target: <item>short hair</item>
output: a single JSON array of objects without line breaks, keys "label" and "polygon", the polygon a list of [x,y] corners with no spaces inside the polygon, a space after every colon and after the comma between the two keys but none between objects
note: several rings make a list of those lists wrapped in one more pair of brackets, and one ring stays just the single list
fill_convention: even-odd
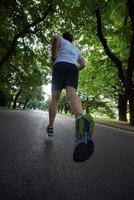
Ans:
[{"label": "short hair", "polygon": [[64,32],[63,34],[63,38],[71,42],[73,42],[74,37],[73,36],[70,32]]}]

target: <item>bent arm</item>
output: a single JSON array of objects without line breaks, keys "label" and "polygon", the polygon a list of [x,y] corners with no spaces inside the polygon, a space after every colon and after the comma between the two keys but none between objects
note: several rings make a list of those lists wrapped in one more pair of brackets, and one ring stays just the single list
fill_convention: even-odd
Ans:
[{"label": "bent arm", "polygon": [[58,48],[59,48],[60,40],[61,39],[60,36],[54,36],[52,40],[52,44],[51,51],[52,59],[55,59],[57,54]]},{"label": "bent arm", "polygon": [[79,65],[78,69],[81,70],[85,68],[85,60],[82,58],[78,60]]}]

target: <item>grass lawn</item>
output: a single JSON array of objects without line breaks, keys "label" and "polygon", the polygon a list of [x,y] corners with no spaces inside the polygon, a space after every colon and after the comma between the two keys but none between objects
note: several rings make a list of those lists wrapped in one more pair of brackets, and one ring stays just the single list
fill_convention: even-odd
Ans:
[{"label": "grass lawn", "polygon": [[[110,119],[104,118],[94,118],[95,123],[102,124],[104,125],[113,127],[125,130],[130,131],[134,133],[134,127],[130,126],[131,125],[127,122]],[[63,115],[71,117],[75,117],[73,115],[69,114],[61,114]]]},{"label": "grass lawn", "polygon": [[97,123],[110,126],[117,128],[118,128],[130,131],[134,132],[134,127],[130,126],[128,122],[114,120],[110,119],[106,119],[102,118],[103,119],[99,118],[94,118],[95,123]]}]

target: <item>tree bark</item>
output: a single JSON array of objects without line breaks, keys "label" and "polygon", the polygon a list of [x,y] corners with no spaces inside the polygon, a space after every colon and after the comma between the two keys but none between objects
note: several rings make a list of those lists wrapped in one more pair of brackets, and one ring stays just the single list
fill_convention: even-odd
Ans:
[{"label": "tree bark", "polygon": [[124,94],[120,94],[119,97],[118,104],[119,118],[120,121],[127,121],[127,99],[128,101],[127,96],[124,92]]},{"label": "tree bark", "polygon": [[20,88],[15,97],[13,104],[13,109],[16,109],[16,104],[20,95],[22,91],[22,89]]},{"label": "tree bark", "polygon": [[90,112],[90,111],[89,98],[87,96],[85,103],[86,114],[89,114]]},{"label": "tree bark", "polygon": [[27,103],[29,100],[27,98],[24,104],[23,109],[25,110]]},{"label": "tree bark", "polygon": [[130,97],[129,98],[129,107],[130,113],[129,111],[130,115],[130,125],[133,126],[134,126],[134,95]]}]

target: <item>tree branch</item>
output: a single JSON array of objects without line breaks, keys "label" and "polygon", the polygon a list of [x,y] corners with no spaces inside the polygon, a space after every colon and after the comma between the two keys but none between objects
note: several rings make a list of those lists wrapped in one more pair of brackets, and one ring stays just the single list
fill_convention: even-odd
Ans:
[{"label": "tree branch", "polygon": [[115,65],[118,70],[118,76],[121,81],[122,81],[123,85],[125,85],[125,78],[123,72],[122,65],[122,61],[112,53],[108,46],[106,38],[104,36],[102,29],[102,25],[101,16],[100,9],[97,3],[95,7],[95,11],[97,22],[97,36],[98,36],[103,47],[106,54],[111,60]]},{"label": "tree branch", "polygon": [[19,38],[23,38],[24,37],[28,34],[30,34],[34,32],[30,29],[33,27],[34,27],[45,19],[49,13],[49,12],[53,10],[52,6],[50,3],[47,9],[43,15],[43,16],[36,20],[30,24],[28,24],[25,28],[15,35],[8,50],[5,55],[4,55],[0,61],[0,68],[2,68],[2,67],[9,59],[10,58],[11,58],[14,53],[15,49],[17,45],[17,41]]}]

